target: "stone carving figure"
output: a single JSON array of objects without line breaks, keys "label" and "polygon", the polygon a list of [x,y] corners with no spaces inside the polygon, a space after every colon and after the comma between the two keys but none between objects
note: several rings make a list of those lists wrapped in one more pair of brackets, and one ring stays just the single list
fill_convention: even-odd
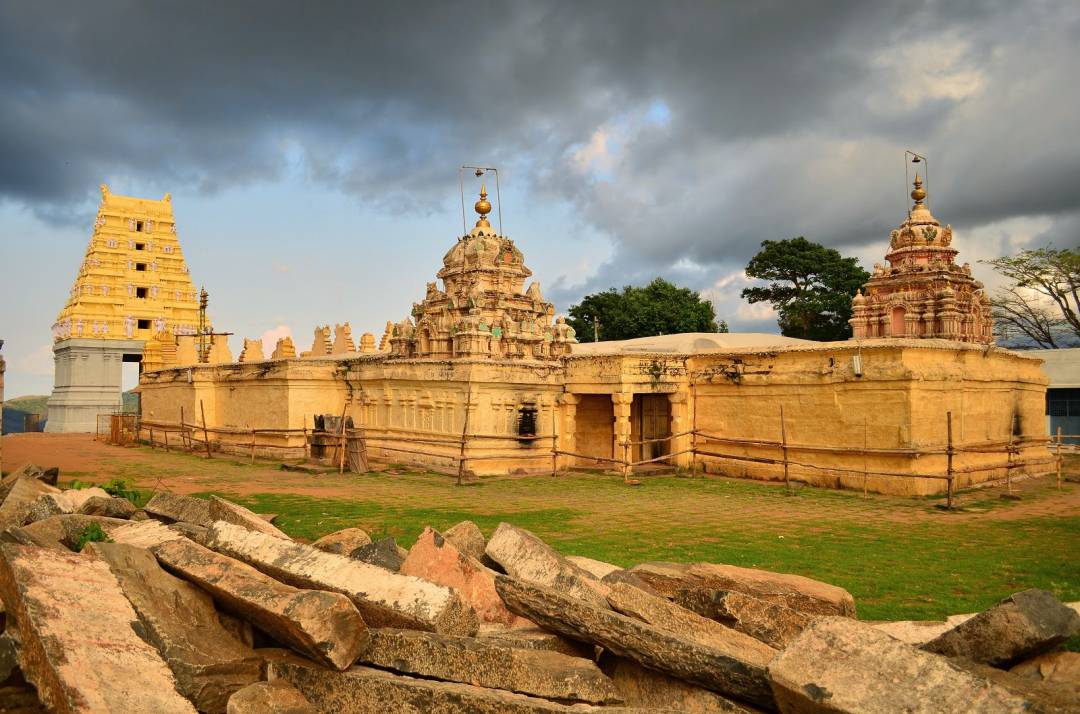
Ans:
[{"label": "stone carving figure", "polygon": [[132,315],[126,315],[124,321],[125,334],[128,339],[133,338],[134,332],[135,321]]}]

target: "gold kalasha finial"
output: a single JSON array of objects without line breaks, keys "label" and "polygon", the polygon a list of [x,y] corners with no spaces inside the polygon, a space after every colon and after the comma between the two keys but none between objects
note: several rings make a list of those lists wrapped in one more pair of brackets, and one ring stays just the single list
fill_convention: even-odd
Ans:
[{"label": "gold kalasha finial", "polygon": [[914,181],[914,189],[910,194],[915,203],[916,207],[922,205],[927,194],[926,190],[922,188],[923,183],[921,178],[917,172]]},{"label": "gold kalasha finial", "polygon": [[480,219],[476,223],[477,226],[489,227],[490,224],[485,216],[492,210],[492,205],[487,199],[486,187],[483,183],[480,192],[480,199],[474,205],[475,211],[480,215]]}]

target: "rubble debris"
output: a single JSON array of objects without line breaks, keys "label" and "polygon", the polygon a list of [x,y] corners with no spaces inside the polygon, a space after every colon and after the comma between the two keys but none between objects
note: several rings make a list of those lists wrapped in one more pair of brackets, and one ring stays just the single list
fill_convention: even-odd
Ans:
[{"label": "rubble debris", "polygon": [[209,508],[210,518],[214,521],[222,521],[243,527],[248,530],[274,536],[286,540],[291,540],[289,536],[255,513],[244,507],[213,495],[210,498]]},{"label": "rubble debris", "polygon": [[402,629],[372,629],[370,646],[361,654],[360,661],[367,664],[425,678],[459,682],[551,699],[601,704],[620,702],[612,683],[591,660],[543,650],[518,649],[504,644],[473,638]]},{"label": "rubble debris", "polygon": [[474,635],[478,628],[478,619],[471,607],[451,589],[413,577],[394,573],[354,559],[323,552],[311,546],[284,540],[218,521],[210,528],[207,545],[214,550],[247,563],[270,576],[292,585],[330,591],[348,596],[364,616],[365,622],[374,627],[401,627],[451,634]]},{"label": "rubble debris", "polygon": [[773,700],[765,670],[766,661],[750,661],[680,637],[663,629],[606,609],[600,608],[552,589],[499,575],[496,579],[497,591],[511,610],[563,635],[601,646],[615,654],[635,661],[642,665],[758,706],[772,708]]},{"label": "rubble debris", "polygon": [[7,544],[0,546],[0,590],[9,620],[18,631],[20,668],[27,681],[33,684],[42,703],[53,712],[150,712],[194,714],[195,708],[177,692],[175,678],[154,647],[141,640],[130,625],[138,618],[106,563],[99,558],[31,546]]},{"label": "rubble debris", "polygon": [[571,555],[565,558],[573,564],[587,571],[596,578],[601,580],[608,575],[622,569],[617,566],[604,562],[581,556]]},{"label": "rubble debris", "polygon": [[355,549],[372,543],[370,536],[363,530],[359,528],[346,528],[327,535],[315,541],[312,545],[323,551],[339,555],[348,555]]},{"label": "rubble debris", "polygon": [[461,552],[481,562],[484,561],[486,542],[482,532],[474,522],[467,520],[453,526],[442,533],[443,537],[452,544]]},{"label": "rubble debris", "polygon": [[[483,641],[489,641],[521,649],[553,651],[575,657],[594,658],[595,647],[589,644],[565,638],[560,635],[530,623],[530,626],[509,628],[498,626],[481,627],[476,637]],[[520,622],[529,622],[523,618],[520,618]]]},{"label": "rubble debris", "polygon": [[160,521],[152,520],[125,523],[109,533],[110,537],[114,542],[144,548],[149,548],[164,542],[184,538],[183,534],[169,526],[163,525]]},{"label": "rubble debris", "polygon": [[15,481],[0,506],[0,530],[13,526],[20,526],[24,524],[33,507],[41,497],[50,494],[59,494],[60,490],[41,481],[30,477],[24,477]]},{"label": "rubble debris", "polygon": [[912,647],[866,624],[850,618],[832,616],[815,619],[769,666],[769,673],[780,711],[815,712],[821,711],[868,714],[890,714],[898,711],[923,712],[977,711],[985,714],[1034,710],[1033,703],[965,670],[946,658]]},{"label": "rubble debris", "polygon": [[93,487],[85,489],[74,489],[44,494],[31,505],[27,514],[24,518],[22,524],[29,524],[52,516],[77,513],[88,500],[94,497],[109,499],[112,497],[101,488]]},{"label": "rubble debris", "polygon": [[183,538],[158,543],[150,549],[165,568],[209,592],[222,607],[237,616],[250,622],[277,640],[316,660],[340,670],[349,667],[367,643],[367,627],[350,600],[337,593],[299,589],[280,582],[245,564]]},{"label": "rubble debris", "polygon": [[181,521],[207,527],[212,523],[208,500],[167,492],[157,492],[142,509],[153,518],[161,521],[167,524]]},{"label": "rubble debris", "polygon": [[666,597],[675,598],[680,589],[703,587],[723,591],[740,592],[769,602],[773,602],[809,615],[835,615],[856,617],[854,599],[847,591],[840,587],[802,576],[722,564],[704,563],[683,564],[657,562],[638,565],[630,569]]},{"label": "rubble debris", "polygon": [[1062,603],[1051,593],[1044,590],[1030,589],[1012,595],[923,645],[924,650],[952,657],[963,657],[973,661],[999,667],[1004,667],[1048,651],[1080,631],[1080,615]]},{"label": "rubble debris", "polygon": [[645,668],[630,660],[605,654],[601,661],[601,667],[609,676],[626,705],[654,709],[667,708],[689,714],[709,714],[748,713],[756,711],[712,691],[686,682],[666,674]]},{"label": "rubble debris", "polygon": [[93,543],[86,546],[89,551],[106,562],[138,616],[141,637],[155,647],[175,676],[178,690],[202,712],[223,714],[232,693],[261,678],[262,661],[251,648],[242,644],[220,624],[211,596],[201,589],[164,571],[149,550],[119,543]]},{"label": "rubble debris", "polygon": [[259,682],[251,684],[233,694],[229,700],[226,714],[319,714],[317,709],[295,688],[283,680],[272,682]]},{"label": "rubble debris", "polygon": [[357,547],[348,553],[349,557],[362,562],[377,566],[394,573],[398,572],[407,555],[406,551],[398,547],[393,538],[387,537],[371,543]]},{"label": "rubble debris", "polygon": [[735,591],[721,591],[709,588],[691,588],[678,591],[675,596],[676,603],[691,611],[755,638],[773,647],[784,648],[812,621],[813,616],[784,606]]},{"label": "rubble debris", "polygon": [[569,561],[532,533],[506,523],[501,523],[487,543],[486,554],[501,566],[506,573],[516,579],[543,586],[557,589],[596,607],[607,608],[605,597],[609,588],[590,573]]},{"label": "rubble debris", "polygon": [[22,527],[21,531],[28,536],[36,543],[51,547],[44,544],[59,544],[70,551],[75,549],[82,534],[87,527],[93,524],[98,525],[107,536],[118,528],[128,525],[129,521],[101,516],[95,516],[76,514],[67,514],[50,517]]},{"label": "rubble debris", "polygon": [[104,497],[98,496],[93,496],[84,502],[77,512],[84,515],[96,515],[121,519],[129,519],[134,516],[137,510],[133,504],[125,498],[109,496]]}]

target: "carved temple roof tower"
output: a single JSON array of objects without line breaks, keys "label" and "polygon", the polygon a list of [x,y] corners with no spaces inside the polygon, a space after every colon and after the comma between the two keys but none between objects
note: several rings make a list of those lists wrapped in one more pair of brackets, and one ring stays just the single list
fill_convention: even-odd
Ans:
[{"label": "carved temple roof tower", "polygon": [[936,338],[987,344],[993,342],[989,300],[983,291],[983,285],[973,278],[969,264],[957,265],[955,259],[958,251],[951,247],[952,229],[948,224],[943,228],[925,204],[927,194],[920,176],[916,174],[911,196],[914,201],[907,218],[890,236],[890,250],[886,255],[887,265],[875,264],[872,277],[853,299],[853,316],[850,321],[855,339],[884,337],[905,338]]},{"label": "carved temple roof tower", "polygon": [[199,301],[177,239],[171,199],[168,194],[160,201],[112,194],[104,183],[101,187],[102,198],[91,238],[68,299],[53,326],[54,343],[71,338],[118,340],[147,340],[157,333],[190,334],[195,332],[198,323]]},{"label": "carved temple roof tower", "polygon": [[554,359],[569,353],[571,344],[576,342],[573,330],[561,316],[554,323],[554,305],[543,299],[539,283],[534,281],[525,289],[525,281],[533,272],[525,266],[523,254],[508,237],[498,235],[486,217],[492,209],[485,188],[481,187],[480,197],[474,207],[479,217],[474,228],[451,248],[443,258],[443,267],[436,275],[444,283],[441,291],[435,282],[428,283],[426,295],[422,302],[413,304],[412,316],[394,325],[390,340],[392,357],[445,359],[471,357],[534,359]]}]

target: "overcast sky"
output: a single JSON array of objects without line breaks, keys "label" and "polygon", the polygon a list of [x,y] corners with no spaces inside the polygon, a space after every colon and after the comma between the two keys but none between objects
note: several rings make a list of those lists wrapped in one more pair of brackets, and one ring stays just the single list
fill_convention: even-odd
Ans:
[{"label": "overcast sky", "polygon": [[[736,331],[776,331],[773,315],[739,300],[744,266],[762,240],[800,235],[858,257],[867,268],[884,256],[889,232],[905,215],[904,148],[930,156],[930,208],[956,230],[954,244],[984,280],[992,277],[975,261],[1054,241],[1059,248],[1080,244],[1080,2],[1060,2],[580,2],[193,2],[0,0],[0,337],[8,364],[7,397],[51,390],[51,329],[84,254],[103,181],[116,193],[154,198],[171,191],[181,241],[195,281],[210,290],[214,324],[243,338],[293,333],[299,349],[308,349],[315,324],[351,321],[355,336],[406,316],[461,230],[458,165],[478,163],[500,167],[504,225],[560,313],[589,291],[645,282],[658,275],[701,290]],[[466,206],[474,202],[475,180],[468,177]]]}]

